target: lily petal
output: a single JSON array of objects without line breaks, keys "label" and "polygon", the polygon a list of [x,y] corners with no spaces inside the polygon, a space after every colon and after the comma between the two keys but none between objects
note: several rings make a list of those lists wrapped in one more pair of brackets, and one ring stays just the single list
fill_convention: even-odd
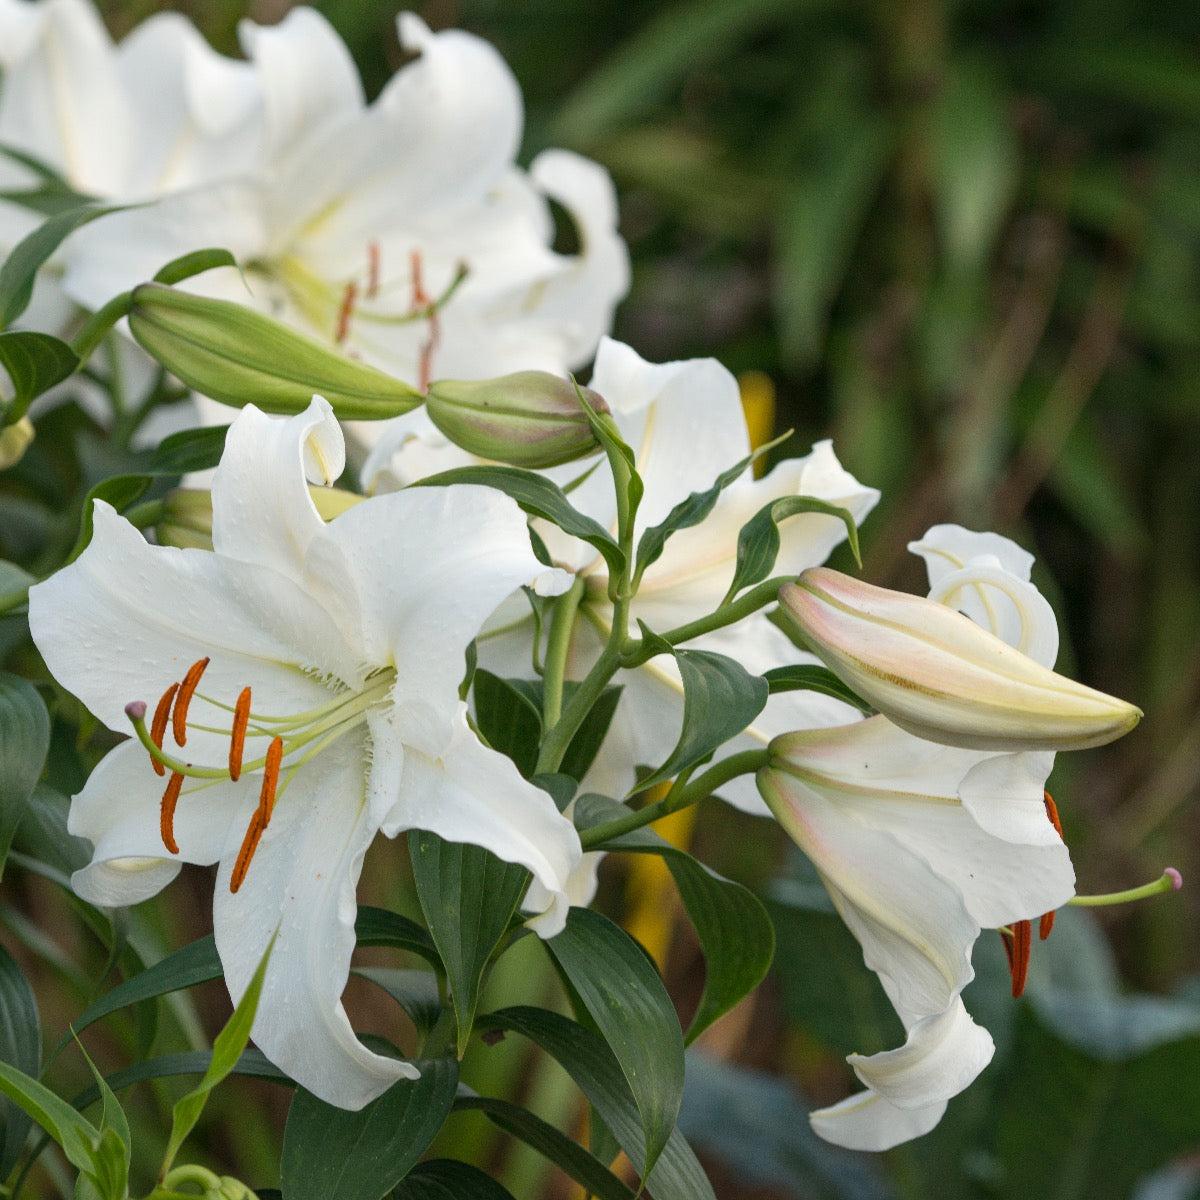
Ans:
[{"label": "lily petal", "polygon": [[810,1122],[815,1132],[828,1142],[848,1149],[879,1152],[928,1133],[939,1123],[946,1110],[947,1101],[940,1101],[923,1107],[903,1109],[889,1103],[876,1093],[868,1090],[854,1094],[838,1104],[810,1113]]}]

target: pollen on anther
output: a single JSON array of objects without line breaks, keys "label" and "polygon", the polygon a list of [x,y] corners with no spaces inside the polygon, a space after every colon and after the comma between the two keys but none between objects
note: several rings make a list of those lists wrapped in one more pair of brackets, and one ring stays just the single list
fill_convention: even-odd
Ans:
[{"label": "pollen on anther", "polygon": [[1009,964],[1012,983],[1011,993],[1014,998],[1021,996],[1025,990],[1031,954],[1031,922],[1027,920],[1012,922],[1011,945],[1009,937],[1004,937],[1005,948]]},{"label": "pollen on anther", "polygon": [[[150,734],[151,739],[155,746],[161,750],[171,707],[179,688],[179,683],[172,683],[159,700],[152,719]],[[152,756],[151,761],[154,771],[160,776],[165,774],[165,766]]]},{"label": "pollen on anther", "polygon": [[1060,838],[1064,838],[1063,829],[1057,808],[1055,803],[1048,791],[1044,791],[1044,804],[1047,816]]},{"label": "pollen on anther", "polygon": [[350,331],[350,324],[357,301],[358,287],[353,280],[347,283],[339,308],[335,328],[334,342],[339,345],[345,341]]},{"label": "pollen on anther", "polygon": [[232,729],[229,756],[229,772],[231,780],[235,782],[240,778],[245,739],[249,719],[251,699],[251,689],[248,685],[241,692],[236,703]]},{"label": "pollen on anther", "polygon": [[165,847],[172,854],[179,854],[179,848],[174,835],[174,816],[184,777],[181,773],[173,772],[163,795],[160,810],[160,833]]},{"label": "pollen on anther", "polygon": [[270,744],[266,756],[262,787],[260,793],[259,810],[262,815],[264,828],[272,816],[283,753],[283,740],[276,736]]},{"label": "pollen on anther", "polygon": [[176,744],[182,747],[186,744],[187,736],[186,722],[191,699],[210,660],[207,656],[194,663],[189,668],[180,684],[171,716],[173,733]]}]

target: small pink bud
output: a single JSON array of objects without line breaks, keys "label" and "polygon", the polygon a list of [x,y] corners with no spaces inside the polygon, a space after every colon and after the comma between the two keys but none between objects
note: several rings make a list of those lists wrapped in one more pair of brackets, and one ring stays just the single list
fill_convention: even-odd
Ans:
[{"label": "small pink bud", "polygon": [[126,706],[124,710],[126,714],[131,720],[136,722],[144,720],[147,709],[146,703],[139,700],[129,702]]}]

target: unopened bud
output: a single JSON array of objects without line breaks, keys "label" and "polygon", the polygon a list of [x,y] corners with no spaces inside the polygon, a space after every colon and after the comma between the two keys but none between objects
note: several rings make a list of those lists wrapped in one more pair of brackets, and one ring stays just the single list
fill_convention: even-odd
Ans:
[{"label": "unopened bud", "polygon": [[814,653],[858,693],[901,728],[927,740],[974,749],[1020,750],[1025,749],[1058,750],[1087,748],[1113,741],[1133,728],[1143,715],[1137,707],[1050,671],[948,606],[926,599],[869,585],[827,568],[811,568],[780,590],[781,610],[791,618]]},{"label": "unopened bud", "polygon": [[306,411],[315,392],[327,398],[339,419],[382,419],[399,415],[418,407],[424,397],[408,385],[243,305],[203,297],[156,283],[147,283],[133,290],[128,320],[133,337],[158,361],[187,385],[221,403],[239,407],[251,402],[268,413],[293,414]]},{"label": "unopened bud", "polygon": [[[562,464],[595,452],[599,447],[573,381],[540,371],[524,371],[488,380],[478,381],[439,380],[430,384],[426,402],[429,416],[438,429],[455,444],[480,457],[523,468],[540,469]],[[599,394],[587,388],[578,388],[596,414],[608,414],[610,408]]]},{"label": "unopened bud", "polygon": [[[211,492],[201,489],[176,488],[170,491],[163,500],[163,517],[154,530],[158,544],[182,548],[213,549],[212,533],[213,525]],[[319,514],[324,521],[330,521],[361,501],[363,497],[355,493],[332,487],[310,486],[308,491]]]},{"label": "unopened bud", "polygon": [[26,415],[0,430],[0,470],[5,470],[13,466],[21,460],[35,436],[34,426]]}]

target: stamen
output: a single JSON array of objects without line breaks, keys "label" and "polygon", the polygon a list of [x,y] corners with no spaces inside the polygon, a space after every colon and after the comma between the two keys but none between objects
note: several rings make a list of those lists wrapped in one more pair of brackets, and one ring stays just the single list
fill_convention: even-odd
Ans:
[{"label": "stamen", "polygon": [[366,297],[375,298],[379,292],[381,268],[380,249],[377,241],[373,240],[368,243],[367,249],[368,261],[368,275],[366,289]]},{"label": "stamen", "polygon": [[231,875],[230,892],[236,894],[242,885],[255,852],[272,815],[283,752],[283,739],[275,737],[267,752],[259,803],[251,819]]},{"label": "stamen", "polygon": [[1012,982],[1012,994],[1014,998],[1021,996],[1025,989],[1031,953],[1031,921],[1023,920],[1011,923],[1011,946],[1008,937],[1004,938]]},{"label": "stamen", "polygon": [[[160,699],[154,713],[151,728],[151,738],[159,749],[161,749],[172,704],[179,689],[179,683],[172,683]],[[160,776],[165,775],[165,767],[152,756],[151,760],[154,771]]]},{"label": "stamen", "polygon": [[438,307],[424,289],[422,278],[422,260],[420,251],[415,249],[411,253],[412,295],[412,307],[415,312],[425,309],[428,322],[429,335],[420,351],[418,387],[421,392],[427,392],[431,380],[433,356],[440,340],[440,324]]},{"label": "stamen", "polygon": [[229,773],[232,781],[237,782],[241,773],[245,738],[250,715],[251,689],[248,685],[241,692],[235,707],[229,755]]},{"label": "stamen", "polygon": [[1064,837],[1062,825],[1056,805],[1048,791],[1044,791],[1044,803],[1047,816],[1060,838]]},{"label": "stamen", "polygon": [[346,339],[349,333],[351,320],[357,300],[358,288],[356,282],[352,280],[347,283],[339,309],[335,329],[335,343],[341,345]]},{"label": "stamen", "polygon": [[1147,884],[1115,893],[1095,895],[1076,895],[1066,902],[1070,905],[1084,907],[1101,907],[1140,900],[1162,893],[1179,890],[1182,886],[1182,877],[1179,871],[1172,867],[1167,867],[1159,878]]},{"label": "stamen", "polygon": [[184,779],[182,774],[173,772],[162,797],[160,809],[160,833],[165,847],[172,854],[178,854],[179,850],[173,831],[174,814]]},{"label": "stamen", "polygon": [[192,697],[206,668],[210,662],[210,658],[206,656],[192,665],[186,673],[178,691],[172,716],[172,723],[174,738],[177,745],[184,746],[187,740],[186,719]]},{"label": "stamen", "polygon": [[1046,940],[1049,936],[1053,929],[1055,920],[1055,912],[1053,910],[1042,915],[1039,924],[1039,936],[1040,940]]}]

